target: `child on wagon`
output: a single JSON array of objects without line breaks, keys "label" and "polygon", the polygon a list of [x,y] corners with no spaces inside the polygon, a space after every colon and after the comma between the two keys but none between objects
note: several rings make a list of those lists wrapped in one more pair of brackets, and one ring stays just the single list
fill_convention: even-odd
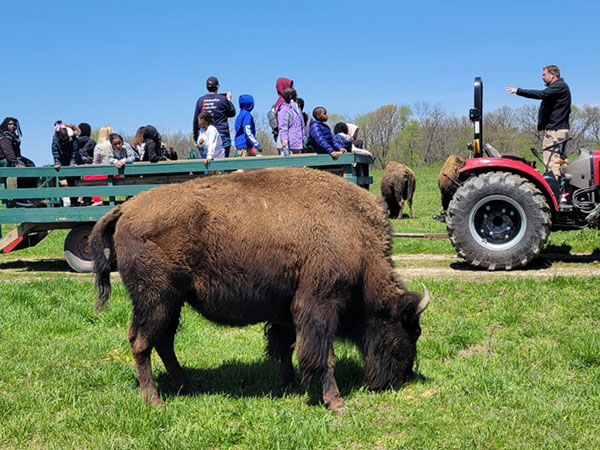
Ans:
[{"label": "child on wagon", "polygon": [[114,164],[117,168],[121,168],[126,164],[135,162],[135,155],[129,144],[125,143],[124,145],[122,137],[118,134],[112,133],[109,138],[111,145],[111,151],[109,157],[109,163]]},{"label": "child on wagon", "polygon": [[326,124],[328,118],[327,111],[325,107],[320,106],[313,109],[313,118],[316,120],[312,120],[310,124],[310,143],[317,154],[329,154],[334,160],[338,159],[339,153],[345,153],[346,149],[333,141],[333,135],[330,128]]},{"label": "child on wagon", "polygon": [[288,88],[283,91],[283,97],[285,101],[281,103],[277,110],[279,137],[282,145],[282,149],[289,149],[290,153],[297,154],[302,153],[304,147],[305,133],[305,122],[301,111],[296,101],[297,95],[295,88]]},{"label": "child on wagon", "polygon": [[57,170],[62,166],[76,165],[83,164],[83,163],[79,149],[79,144],[76,138],[69,135],[68,128],[60,121],[55,122],[55,133],[53,137],[51,149],[52,151],[54,162],[54,166]]},{"label": "child on wagon", "polygon": [[199,133],[197,143],[199,148],[206,147],[206,157],[202,160],[205,165],[208,165],[209,161],[218,158],[225,158],[225,150],[223,146],[222,140],[216,127],[212,125],[213,119],[209,111],[203,111],[198,116],[198,121]]},{"label": "child on wagon", "polygon": [[235,129],[236,133],[235,138],[235,145],[238,153],[238,157],[253,156],[257,156],[256,151],[260,155],[262,151],[260,144],[255,136],[256,132],[254,120],[251,113],[254,107],[254,98],[248,94],[239,95],[239,102],[240,112],[235,122]]},{"label": "child on wagon", "polygon": [[[334,127],[334,144],[341,146],[345,148],[347,152],[352,152],[358,154],[363,154],[368,156],[373,157],[372,153],[365,149],[359,148],[354,144],[358,141],[353,140],[351,133],[351,124],[347,124],[343,122],[338,122]],[[359,128],[354,125],[356,130]]]}]

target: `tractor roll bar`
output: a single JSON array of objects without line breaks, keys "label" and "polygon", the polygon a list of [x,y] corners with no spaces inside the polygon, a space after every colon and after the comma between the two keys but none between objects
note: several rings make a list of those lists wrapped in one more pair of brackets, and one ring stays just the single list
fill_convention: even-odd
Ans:
[{"label": "tractor roll bar", "polygon": [[474,83],[474,107],[469,112],[469,117],[474,126],[474,136],[472,144],[469,145],[469,149],[473,152],[474,157],[482,157],[483,129],[483,85],[481,77],[476,77]]}]

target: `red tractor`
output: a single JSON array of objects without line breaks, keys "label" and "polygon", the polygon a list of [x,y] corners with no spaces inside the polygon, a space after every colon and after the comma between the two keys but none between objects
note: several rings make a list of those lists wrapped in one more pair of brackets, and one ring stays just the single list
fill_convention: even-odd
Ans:
[{"label": "red tractor", "polygon": [[[564,163],[558,178],[545,166],[545,172],[542,176],[535,168],[535,161],[529,161],[522,157],[501,154],[488,144],[483,145],[483,86],[479,76],[474,83],[474,108],[470,110],[470,119],[474,125],[474,138],[469,147],[473,154],[453,182],[458,188],[448,207],[445,220],[450,240],[460,256],[472,265],[490,270],[511,269],[524,266],[537,257],[544,247],[551,231],[590,228],[600,229],[600,150],[582,150],[571,164]],[[558,153],[566,160],[565,147],[568,139],[545,149]],[[533,154],[541,161],[538,153],[532,148]]]}]

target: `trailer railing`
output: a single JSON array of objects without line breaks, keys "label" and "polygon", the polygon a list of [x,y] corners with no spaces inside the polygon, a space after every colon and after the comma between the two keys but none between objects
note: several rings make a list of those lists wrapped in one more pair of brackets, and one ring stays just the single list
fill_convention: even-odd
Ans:
[{"label": "trailer railing", "polygon": [[[279,167],[309,167],[328,171],[343,177],[349,181],[368,189],[373,180],[369,173],[369,166],[374,160],[367,155],[344,153],[335,160],[328,155],[307,154],[303,155],[220,159],[211,161],[206,167],[201,160],[183,160],[154,163],[138,162],[118,168],[111,165],[90,165],[55,168],[51,166],[15,168],[0,168],[0,224],[16,224],[0,241],[0,251],[5,253],[35,245],[54,229],[72,229],[65,242],[65,254],[70,265],[78,271],[91,270],[91,262],[86,260],[87,235],[93,224],[114,207],[129,197],[161,185],[183,182],[191,179],[235,171]],[[100,196],[103,202],[98,206],[66,206],[62,198],[83,198]],[[17,188],[17,179],[27,179],[37,188]],[[69,260],[69,253],[87,264],[74,267],[78,260]],[[61,186],[66,179],[70,186]]]}]

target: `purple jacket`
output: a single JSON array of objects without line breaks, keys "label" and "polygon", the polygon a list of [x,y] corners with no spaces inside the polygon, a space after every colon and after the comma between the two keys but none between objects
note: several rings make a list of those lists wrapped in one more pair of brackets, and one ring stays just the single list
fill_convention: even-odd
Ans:
[{"label": "purple jacket", "polygon": [[278,119],[279,137],[281,142],[287,141],[289,149],[298,150],[302,150],[304,147],[304,142],[306,135],[306,130],[303,116],[296,102],[293,102],[280,104],[276,113]]}]

